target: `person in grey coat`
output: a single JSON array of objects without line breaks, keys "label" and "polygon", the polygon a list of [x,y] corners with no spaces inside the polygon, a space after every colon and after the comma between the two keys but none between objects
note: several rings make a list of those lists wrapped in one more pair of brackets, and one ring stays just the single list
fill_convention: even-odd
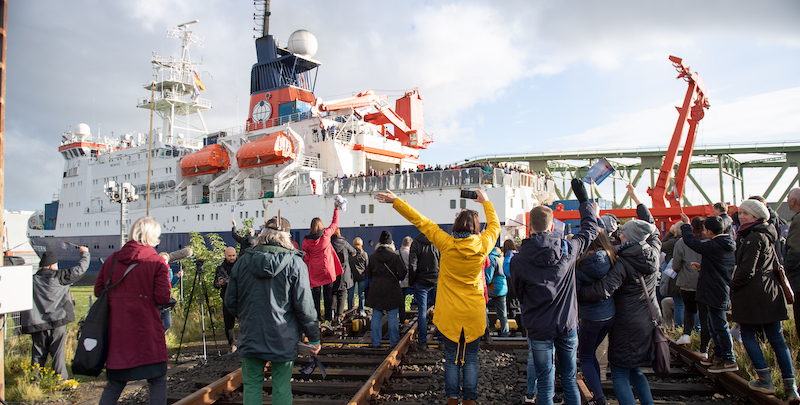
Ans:
[{"label": "person in grey coat", "polygon": [[337,317],[332,321],[337,325],[341,324],[347,303],[347,294],[349,289],[354,286],[354,281],[352,271],[350,264],[350,258],[356,255],[357,251],[342,236],[338,227],[331,237],[331,244],[339,260],[342,267],[342,274],[338,275],[333,283],[333,299],[334,313]]},{"label": "person in grey coat", "polygon": [[297,345],[304,333],[311,344],[310,353],[317,354],[320,348],[320,334],[316,311],[311,292],[308,269],[302,257],[304,253],[293,248],[289,234],[290,226],[289,221],[279,215],[267,221],[265,228],[258,237],[256,246],[247,249],[233,267],[228,284],[225,303],[231,313],[239,319],[238,352],[242,358],[242,370],[245,403],[261,403],[265,363],[272,362],[272,403],[292,403],[291,382],[293,362],[298,356]]},{"label": "person in grey coat", "polygon": [[81,246],[79,250],[81,255],[78,265],[68,269],[58,269],[57,258],[53,252],[47,251],[42,254],[38,270],[33,276],[33,309],[20,313],[23,334],[32,334],[32,347],[31,364],[43,367],[49,354],[53,358],[53,369],[64,381],[69,378],[65,357],[66,325],[75,321],[74,305],[69,287],[73,283],[81,279],[88,268],[90,260],[89,248]]},{"label": "person in grey coat", "polygon": [[[673,270],[677,272],[676,283],[681,290],[681,294],[684,304],[684,330],[682,335],[675,343],[682,345],[691,343],[691,333],[696,322],[698,309],[696,296],[699,272],[692,268],[691,262],[699,263],[703,260],[701,255],[688,247],[682,238],[682,231],[678,230],[680,238],[674,247],[673,256]],[[707,317],[699,317],[701,328],[700,332],[701,338],[700,351],[703,356],[707,356],[707,348],[711,338],[707,321]],[[705,241],[705,230],[702,217],[693,217],[691,221],[691,227],[697,239]],[[680,220],[678,223],[683,224]]]}]

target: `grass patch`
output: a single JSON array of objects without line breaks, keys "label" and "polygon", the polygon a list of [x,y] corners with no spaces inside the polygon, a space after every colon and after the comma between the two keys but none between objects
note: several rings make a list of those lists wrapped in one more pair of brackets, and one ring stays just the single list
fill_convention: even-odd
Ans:
[{"label": "grass patch", "polygon": [[94,286],[71,286],[70,291],[75,302],[75,310],[76,320],[79,320],[83,318],[88,310],[91,302],[95,301],[97,297],[94,297]]}]

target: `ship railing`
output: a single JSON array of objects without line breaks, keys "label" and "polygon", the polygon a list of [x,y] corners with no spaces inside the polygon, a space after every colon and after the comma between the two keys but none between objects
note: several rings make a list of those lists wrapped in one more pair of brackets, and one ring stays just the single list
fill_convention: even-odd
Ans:
[{"label": "ship railing", "polygon": [[290,122],[296,122],[313,117],[311,112],[298,112],[291,114],[282,116],[263,121],[251,122],[246,123],[246,130],[251,131],[283,125]]},{"label": "ship railing", "polygon": [[375,176],[352,177],[333,179],[326,181],[324,188],[326,195],[345,194],[374,193],[388,189],[393,190],[408,190],[434,188],[476,188],[484,184],[490,184],[494,186],[527,187],[539,190],[544,189],[543,179],[538,176],[514,172],[507,174],[501,169],[495,169],[489,173],[480,168],[463,168],[465,169],[442,170]]},{"label": "ship railing", "polygon": [[303,167],[319,168],[320,160],[319,158],[310,156],[299,156],[298,159]]}]

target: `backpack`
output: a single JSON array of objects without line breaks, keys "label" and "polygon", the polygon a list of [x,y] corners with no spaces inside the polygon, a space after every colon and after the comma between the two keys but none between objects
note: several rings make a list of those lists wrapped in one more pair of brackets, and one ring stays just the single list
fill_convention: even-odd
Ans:
[{"label": "backpack", "polygon": [[365,252],[360,252],[355,256],[350,258],[350,263],[351,271],[354,282],[361,282],[366,280],[366,271],[367,261],[364,256],[365,256]]}]

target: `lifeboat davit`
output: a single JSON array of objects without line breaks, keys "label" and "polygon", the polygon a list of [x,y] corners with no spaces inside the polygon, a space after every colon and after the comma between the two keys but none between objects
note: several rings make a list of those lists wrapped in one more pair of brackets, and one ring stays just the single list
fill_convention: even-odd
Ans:
[{"label": "lifeboat davit", "polygon": [[237,152],[236,157],[238,166],[240,169],[276,164],[281,164],[287,161],[295,158],[294,147],[289,137],[283,132],[276,132],[256,141],[241,146]]},{"label": "lifeboat davit", "polygon": [[230,166],[230,162],[228,154],[222,146],[218,144],[211,144],[199,151],[187,155],[182,158],[180,164],[181,173],[183,177],[188,177],[200,175],[217,173],[223,170],[227,170]]}]

